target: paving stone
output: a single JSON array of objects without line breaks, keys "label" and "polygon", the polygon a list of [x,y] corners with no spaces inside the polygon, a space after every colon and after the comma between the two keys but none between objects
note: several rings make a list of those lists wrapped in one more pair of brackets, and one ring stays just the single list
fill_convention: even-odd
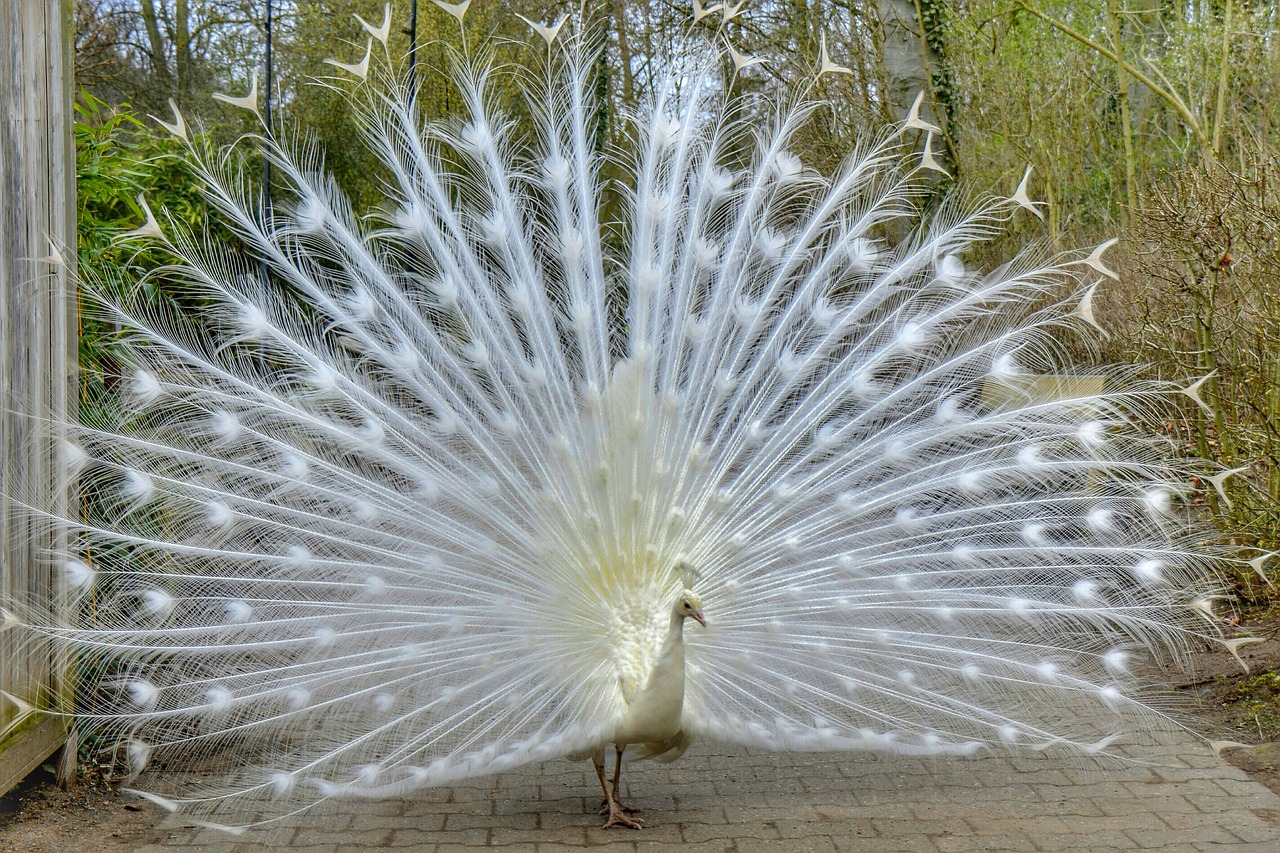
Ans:
[{"label": "paving stone", "polygon": [[1077,758],[981,756],[965,760],[892,759],[880,756],[765,753],[712,744],[698,744],[675,766],[635,763],[624,773],[624,800],[645,809],[646,830],[600,829],[598,782],[588,768],[560,761],[392,801],[341,803],[326,812],[299,816],[290,824],[233,838],[215,831],[182,826],[180,818],[169,818],[165,841],[140,848],[138,853],[243,853],[274,849],[318,853],[351,853],[368,850],[411,850],[415,853],[463,853],[491,848],[511,853],[564,853],[602,845],[611,853],[964,853],[971,851],[1038,851],[1044,853],[1163,850],[1275,853],[1280,850],[1280,798],[1215,757],[1195,739],[1173,733],[1143,744],[1129,756],[1149,764],[1088,768]]},{"label": "paving stone", "polygon": [[1009,834],[1007,835],[975,837],[955,836],[934,836],[932,841],[941,853],[967,853],[971,851],[1036,851],[1037,845],[1028,837],[1020,834]]},{"label": "paving stone", "polygon": [[894,838],[850,838],[832,837],[838,853],[941,853],[931,837],[919,834],[901,836]]},{"label": "paving stone", "polygon": [[[786,838],[786,851],[797,853],[836,853],[836,848],[833,840],[827,836],[806,835],[798,838]],[[736,841],[736,853],[776,853],[780,848],[779,842],[750,838],[741,838]]]}]

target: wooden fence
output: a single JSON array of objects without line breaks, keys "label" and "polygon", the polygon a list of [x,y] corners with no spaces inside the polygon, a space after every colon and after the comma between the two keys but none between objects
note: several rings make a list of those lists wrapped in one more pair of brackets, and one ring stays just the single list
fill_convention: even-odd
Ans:
[{"label": "wooden fence", "polygon": [[[62,512],[67,485],[56,425],[66,420],[76,361],[72,264],[75,260],[74,143],[72,132],[71,0],[0,0],[0,390],[0,496],[0,598],[53,614],[61,595],[51,558],[57,534],[47,515],[30,512],[21,505]],[[66,738],[65,719],[34,711],[30,706],[62,695],[61,672],[49,652],[22,641],[18,631],[0,631],[0,689],[9,696],[0,695],[0,794],[56,751]]]}]

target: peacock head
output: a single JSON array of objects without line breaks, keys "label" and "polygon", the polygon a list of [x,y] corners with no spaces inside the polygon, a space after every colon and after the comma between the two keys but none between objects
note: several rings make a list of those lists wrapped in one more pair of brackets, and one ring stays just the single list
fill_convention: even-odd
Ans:
[{"label": "peacock head", "polygon": [[707,624],[703,614],[700,596],[688,589],[684,589],[675,606],[675,612],[683,618],[692,617],[705,628]]}]

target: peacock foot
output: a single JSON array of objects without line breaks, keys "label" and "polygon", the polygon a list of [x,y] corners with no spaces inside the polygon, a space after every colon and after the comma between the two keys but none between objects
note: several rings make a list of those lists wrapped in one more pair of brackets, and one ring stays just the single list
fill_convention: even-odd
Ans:
[{"label": "peacock foot", "polygon": [[627,807],[615,802],[607,803],[605,808],[600,813],[608,813],[608,819],[602,827],[606,829],[618,825],[625,826],[637,830],[642,829],[643,819],[630,817],[627,814],[640,813],[641,809]]},{"label": "peacock foot", "polygon": [[[616,803],[616,808],[627,814],[642,814],[645,810],[642,808],[628,806],[620,803]],[[602,800],[598,814],[604,815],[610,813],[610,806],[608,800]]]}]

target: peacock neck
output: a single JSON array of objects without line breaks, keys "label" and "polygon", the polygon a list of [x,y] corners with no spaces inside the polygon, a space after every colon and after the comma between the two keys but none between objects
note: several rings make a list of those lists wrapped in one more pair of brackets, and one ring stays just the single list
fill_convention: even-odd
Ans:
[{"label": "peacock neck", "polygon": [[668,630],[659,654],[659,660],[669,662],[677,659],[682,666],[683,660],[683,626],[686,618],[677,610],[672,612]]},{"label": "peacock neck", "polygon": [[683,625],[685,621],[685,616],[678,609],[674,609],[671,615],[666,641],[667,644],[681,640],[683,632]]}]

